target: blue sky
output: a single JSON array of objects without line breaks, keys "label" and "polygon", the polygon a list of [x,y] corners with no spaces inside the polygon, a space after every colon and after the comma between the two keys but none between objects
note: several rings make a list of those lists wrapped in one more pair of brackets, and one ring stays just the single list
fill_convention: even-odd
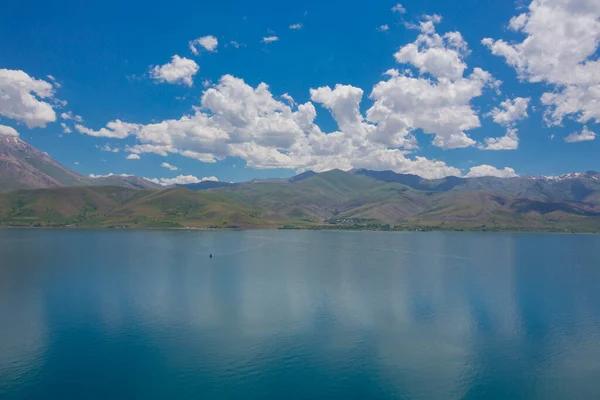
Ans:
[{"label": "blue sky", "polygon": [[[597,62],[600,34],[600,6],[593,0],[473,1],[403,1],[399,9],[396,2],[306,1],[147,2],[8,2],[0,15],[0,86],[5,98],[0,104],[0,125],[14,128],[24,140],[46,152],[65,165],[83,174],[123,173],[155,178],[214,177],[224,181],[242,181],[254,178],[289,176],[306,169],[353,168],[390,169],[433,177],[448,175],[554,175],[573,171],[600,170],[598,132],[600,112],[600,66]],[[196,45],[197,55],[190,48],[190,40],[209,36],[215,38]],[[60,117],[64,113],[83,118],[79,121]],[[118,120],[128,124],[116,128],[108,123]],[[176,54],[181,62],[170,65]]]}]

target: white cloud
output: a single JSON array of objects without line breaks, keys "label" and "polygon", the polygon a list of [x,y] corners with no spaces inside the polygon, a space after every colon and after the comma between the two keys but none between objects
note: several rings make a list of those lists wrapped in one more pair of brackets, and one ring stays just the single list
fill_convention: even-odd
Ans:
[{"label": "white cloud", "polygon": [[495,138],[485,138],[485,145],[480,145],[479,148],[483,150],[516,150],[519,145],[519,141],[516,128],[507,128],[506,135],[501,137]]},{"label": "white cloud", "polygon": [[218,181],[217,177],[213,176],[198,178],[192,175],[180,175],[174,178],[143,178],[151,182],[165,186],[189,184],[199,183],[205,181]]},{"label": "white cloud", "polygon": [[116,153],[120,151],[120,149],[118,148],[114,148],[112,147],[108,144],[104,144],[101,148],[100,146],[100,150],[106,152],[111,152]]},{"label": "white cloud", "polygon": [[230,41],[229,44],[234,47],[236,48],[240,48],[239,47],[243,46],[243,45],[236,41]]},{"label": "white cloud", "polygon": [[174,55],[171,62],[160,66],[151,67],[150,72],[150,76],[158,82],[165,82],[173,84],[183,84],[191,87],[193,84],[193,77],[198,72],[199,68],[198,64],[194,61],[190,59],[179,57],[178,55]]},{"label": "white cloud", "polygon": [[62,128],[64,133],[70,133],[72,132],[71,128],[70,128],[63,122],[60,123],[60,124]]},{"label": "white cloud", "polygon": [[131,160],[139,160],[141,157],[137,154],[130,154],[128,155],[127,155],[126,159]]},{"label": "white cloud", "polygon": [[18,137],[19,135],[18,131],[17,131],[13,128],[9,126],[4,125],[0,125],[0,136],[11,136]]},{"label": "white cloud", "polygon": [[435,135],[433,145],[447,149],[473,146],[476,142],[467,135],[466,131],[480,126],[480,121],[476,111],[471,107],[471,100],[481,95],[486,87],[496,87],[500,84],[488,72],[476,67],[468,76],[464,76],[467,66],[463,59],[468,53],[467,45],[458,31],[441,36],[435,32],[435,24],[442,19],[438,16],[427,16],[419,26],[421,33],[415,41],[404,46],[395,53],[396,61],[414,66],[422,76],[414,77],[407,71],[390,70],[385,73],[391,79],[377,83],[369,96],[375,102],[367,112],[367,120],[377,126],[373,136],[375,140],[393,147],[399,147],[415,143],[411,138],[414,131],[421,129],[424,133]]},{"label": "white cloud", "polygon": [[267,37],[263,37],[261,41],[263,43],[271,43],[277,41],[279,41],[279,38],[276,36],[269,36]]},{"label": "white cloud", "polygon": [[99,137],[113,138],[122,139],[126,137],[139,131],[141,125],[137,124],[126,123],[121,121],[117,119],[117,120],[109,122],[106,127],[99,130],[95,131],[84,126],[80,124],[76,124],[75,128],[78,132],[92,136]]},{"label": "white cloud", "polygon": [[54,100],[54,94],[52,84],[43,80],[34,79],[24,72],[19,70],[0,69],[0,115],[26,124],[28,128],[41,127],[45,127],[47,123],[56,121],[56,114],[52,107],[52,105],[39,99]]},{"label": "white cloud", "polygon": [[115,176],[122,177],[129,177],[134,175],[126,174],[119,174],[109,173],[107,174],[97,174],[99,175],[93,174],[89,174],[89,177],[92,178],[96,179],[97,178],[103,178]]},{"label": "white cloud", "polygon": [[80,165],[80,164],[77,160],[76,162],[75,160],[74,165]]},{"label": "white cloud", "polygon": [[304,26],[300,23],[295,23],[297,24],[293,24],[288,27],[293,30],[298,30],[302,28]]},{"label": "white cloud", "polygon": [[280,96],[280,97],[285,100],[291,105],[295,105],[296,103],[292,96],[287,93],[285,93]]},{"label": "white cloud", "polygon": [[161,167],[168,169],[172,171],[177,171],[178,169],[178,167],[172,165],[166,162],[163,162],[161,165]]},{"label": "white cloud", "polygon": [[396,5],[391,8],[391,11],[401,13],[399,14],[403,14],[406,13],[406,9],[399,3],[396,4]]},{"label": "white cloud", "polygon": [[508,99],[500,103],[500,108],[496,107],[489,113],[485,115],[493,117],[494,122],[503,126],[512,126],[516,121],[524,119],[528,117],[527,111],[530,99],[531,98],[525,98],[517,97],[513,100]]},{"label": "white cloud", "polygon": [[421,23],[421,33],[415,42],[411,43],[400,48],[394,55],[397,62],[411,64],[415,66],[421,74],[429,74],[436,78],[460,79],[467,66],[463,59],[467,52],[467,44],[464,40],[459,32],[451,32],[443,36],[443,37],[435,33],[434,19],[431,19]]},{"label": "white cloud", "polygon": [[194,55],[199,55],[199,45],[205,49],[210,52],[215,52],[218,46],[218,40],[215,36],[209,35],[207,36],[199,37],[189,42],[189,47],[191,51]]},{"label": "white cloud", "polygon": [[547,107],[545,117],[548,125],[560,125],[565,117],[571,117],[583,124],[589,121],[600,122],[600,62],[597,58],[597,53],[600,42],[600,2],[593,0],[533,0],[526,12],[512,18],[509,24],[509,28],[525,35],[525,39],[520,42],[509,43],[503,40],[483,39],[482,43],[491,49],[493,54],[504,57],[505,61],[516,70],[522,81],[546,83],[551,89],[542,95],[541,102]]},{"label": "white cloud", "polygon": [[79,115],[74,115],[71,110],[67,112],[65,112],[61,113],[60,117],[64,120],[74,120],[78,122],[83,122],[83,118]]},{"label": "white cloud", "polygon": [[[116,120],[98,131],[89,130],[94,136],[126,137],[130,135],[135,136],[138,143],[124,149],[134,154],[153,153],[165,156],[171,153],[197,159],[203,162],[213,162],[228,156],[242,157],[250,168],[293,168],[300,171],[310,169],[321,171],[333,168],[349,169],[354,168],[391,169],[400,172],[416,173],[433,179],[449,175],[460,175],[460,171],[441,162],[419,157],[409,159],[405,150],[391,148],[372,137],[377,128],[360,116],[359,105],[363,90],[340,84],[335,89],[321,88],[312,91],[311,95],[334,114],[341,131],[325,134],[314,123],[316,109],[311,102],[299,105],[285,103],[274,98],[267,85],[263,83],[254,88],[248,85],[242,80],[226,74],[215,86],[205,90],[199,107],[195,109],[195,114],[151,124],[129,124]],[[410,145],[411,138],[402,138],[404,144]]]},{"label": "white cloud", "polygon": [[500,107],[493,108],[486,116],[492,117],[495,123],[507,128],[507,132],[505,136],[494,138],[484,138],[485,144],[477,147],[483,150],[516,150],[519,145],[518,131],[514,127],[517,121],[524,119],[528,117],[527,111],[530,98],[526,98],[516,97],[514,100],[508,99],[500,103]]},{"label": "white cloud", "polygon": [[410,23],[405,23],[406,28],[411,29],[416,29],[421,31],[426,34],[431,34],[435,33],[435,24],[439,24],[442,20],[442,16],[436,14],[431,15],[424,15],[422,20],[418,24]]},{"label": "white cloud", "polygon": [[565,138],[565,142],[570,143],[589,141],[595,140],[596,136],[596,134],[588,129],[585,125],[581,133],[572,133]]},{"label": "white cloud", "polygon": [[386,24],[384,24],[377,28],[378,31],[383,32],[387,32],[389,30],[389,26]]},{"label": "white cloud", "polygon": [[[57,79],[52,75],[49,74],[45,76],[52,81],[53,86],[57,88],[61,88],[61,84],[55,80]],[[58,102],[62,105],[66,105],[66,101],[58,100]]]},{"label": "white cloud", "polygon": [[478,68],[472,75],[454,82],[442,80],[436,83],[428,79],[410,77],[403,75],[396,76],[376,84],[370,96],[376,102],[367,112],[367,120],[378,124],[378,141],[392,145],[397,144],[415,130],[422,129],[424,133],[436,135],[433,142],[436,146],[444,148],[456,148],[472,146],[476,142],[466,135],[465,131],[480,126],[480,122],[476,112],[472,108],[470,104],[471,99],[480,96],[484,87],[489,83],[491,77]]},{"label": "white cloud", "polygon": [[468,178],[483,177],[489,177],[508,178],[517,177],[518,175],[516,174],[514,169],[507,167],[503,169],[498,169],[492,166],[488,165],[479,165],[481,166],[471,167],[469,173],[464,176]]}]

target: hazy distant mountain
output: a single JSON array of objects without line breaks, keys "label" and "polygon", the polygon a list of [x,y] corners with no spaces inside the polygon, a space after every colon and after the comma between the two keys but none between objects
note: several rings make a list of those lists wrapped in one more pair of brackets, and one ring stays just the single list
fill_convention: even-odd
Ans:
[{"label": "hazy distant mountain", "polygon": [[0,192],[4,192],[21,189],[55,188],[68,186],[91,185],[106,185],[123,186],[137,188],[157,188],[161,186],[141,178],[130,176],[116,176],[92,178],[79,174],[65,167],[54,160],[45,153],[40,151],[17,137],[7,136],[0,136]]},{"label": "hazy distant mountain", "polygon": [[305,172],[304,172],[294,176],[288,179],[288,182],[296,182],[306,179],[315,175],[317,174],[314,171],[310,170]]},{"label": "hazy distant mountain", "polygon": [[449,177],[433,180],[425,179],[415,175],[405,174],[399,174],[392,171],[374,171],[363,169],[351,171],[357,175],[364,175],[383,182],[397,182],[417,190],[428,191],[440,191],[444,192],[452,190],[464,191],[475,190],[483,190],[496,193],[542,200],[562,200],[583,202],[587,201],[589,196],[593,196],[600,192],[600,173],[590,171],[583,173],[573,173],[555,177],[523,177],[505,178],[487,177],[469,178]]},{"label": "hazy distant mountain", "polygon": [[143,178],[135,176],[119,175],[110,175],[112,176],[89,178],[91,177],[86,177],[82,184],[88,186],[116,186],[134,188],[142,189],[143,188],[164,189],[163,186],[155,183]]},{"label": "hazy distant mountain", "polygon": [[217,188],[228,187],[236,185],[235,183],[215,181],[210,180],[206,180],[198,183],[186,184],[177,185],[175,186],[186,188],[195,191],[205,190]]}]

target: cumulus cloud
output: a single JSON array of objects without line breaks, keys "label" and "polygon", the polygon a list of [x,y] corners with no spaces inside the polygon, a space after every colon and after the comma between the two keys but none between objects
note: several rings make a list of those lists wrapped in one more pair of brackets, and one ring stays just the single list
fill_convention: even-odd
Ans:
[{"label": "cumulus cloud", "polygon": [[72,132],[71,128],[70,128],[65,124],[67,123],[61,122],[60,124],[62,128],[64,133],[70,133]]},{"label": "cumulus cloud", "polygon": [[481,126],[477,113],[471,105],[472,99],[481,96],[485,87],[498,87],[499,83],[490,73],[475,67],[470,74],[465,76],[467,66],[463,58],[468,54],[468,46],[459,32],[451,32],[441,36],[435,32],[435,25],[442,19],[437,16],[428,16],[418,25],[421,32],[415,41],[400,48],[394,55],[397,62],[410,65],[417,69],[420,76],[414,77],[410,71],[389,70],[385,73],[390,78],[375,85],[370,95],[374,103],[367,113],[367,120],[377,125],[375,138],[382,143],[398,147],[403,140],[410,139],[410,133],[420,129],[425,133],[434,135],[433,145],[448,149],[473,146],[476,142],[468,136],[466,131]]},{"label": "cumulus cloud", "polygon": [[378,140],[389,145],[396,145],[414,131],[420,128],[424,133],[436,135],[433,142],[436,146],[449,149],[454,148],[468,147],[474,145],[475,141],[468,137],[465,131],[479,127],[480,123],[477,114],[470,104],[471,99],[481,95],[483,89],[490,80],[490,75],[481,70],[477,69],[472,75],[454,82],[444,79],[436,83],[428,79],[416,78],[404,75],[393,76],[389,80],[380,82],[374,87],[370,97],[374,100],[374,104],[367,112],[368,120],[378,124]]},{"label": "cumulus cloud", "polygon": [[293,97],[287,93],[285,93],[280,96],[280,97],[285,100],[290,104],[293,105],[297,104],[296,103]]},{"label": "cumulus cloud", "polygon": [[263,43],[270,43],[274,42],[279,41],[279,38],[276,36],[269,36],[267,37],[263,37],[261,41]]},{"label": "cumulus cloud", "polygon": [[526,98],[516,97],[514,100],[508,99],[500,103],[500,107],[495,107],[486,115],[492,117],[495,123],[504,126],[512,126],[517,121],[524,119],[528,117],[527,111],[530,99],[531,98]]},{"label": "cumulus cloud", "polygon": [[178,167],[172,165],[166,162],[163,162],[161,165],[162,168],[164,168],[168,169],[172,171],[177,171],[178,169]]},{"label": "cumulus cloud", "polygon": [[522,41],[508,42],[502,39],[494,40],[486,37],[482,42],[495,54],[504,58],[506,62],[516,70],[520,79],[524,81],[546,83],[551,89],[541,96],[541,101],[546,107],[545,120],[550,125],[560,125],[565,117],[571,117],[582,123],[590,121],[600,122],[600,62],[597,58],[597,53],[600,42],[600,2],[591,0],[534,0],[530,3],[527,11],[512,18],[509,23],[509,29],[522,33],[525,37]]},{"label": "cumulus cloud", "polygon": [[482,177],[489,177],[508,178],[517,177],[518,175],[516,174],[514,169],[507,167],[503,169],[498,169],[492,166],[488,165],[479,165],[481,166],[472,167],[469,172],[465,177],[469,178]]},{"label": "cumulus cloud", "polygon": [[595,140],[596,136],[596,134],[588,129],[585,125],[581,133],[572,133],[566,137],[564,138],[565,142],[570,143],[589,141]]},{"label": "cumulus cloud", "polygon": [[109,122],[106,127],[99,130],[95,131],[84,126],[80,124],[76,124],[75,128],[78,132],[92,136],[99,137],[114,138],[119,139],[123,139],[131,134],[135,134],[142,127],[138,124],[126,123],[121,121],[117,119],[117,120]]},{"label": "cumulus cloud", "polygon": [[383,32],[387,32],[389,30],[389,26],[386,24],[384,24],[377,28],[378,31]]},{"label": "cumulus cloud", "polygon": [[112,147],[108,144],[104,144],[101,148],[100,146],[100,150],[106,152],[111,152],[116,153],[120,151],[120,149],[118,148],[114,148]]},{"label": "cumulus cloud", "polygon": [[17,131],[13,128],[9,126],[4,125],[0,125],[0,136],[9,136],[18,137],[19,135],[18,131]]},{"label": "cumulus cloud", "polygon": [[298,30],[302,28],[304,26],[300,23],[295,23],[297,24],[293,24],[288,27],[293,30]]},{"label": "cumulus cloud", "polygon": [[399,3],[398,3],[390,9],[392,10],[390,11],[396,12],[402,14],[406,13],[406,9]]},{"label": "cumulus cloud", "polygon": [[143,178],[151,182],[165,186],[189,184],[199,183],[205,181],[218,181],[217,177],[213,176],[198,178],[192,175],[180,175],[174,178]]},{"label": "cumulus cloud", "polygon": [[[51,83],[55,86],[53,87],[60,88],[61,86],[61,85],[56,79],[53,75],[47,74],[49,75],[46,75],[47,78],[53,82]],[[65,104],[66,106],[66,102],[64,102]]]},{"label": "cumulus cloud", "polygon": [[464,54],[468,46],[459,32],[451,32],[452,35],[442,37],[435,33],[435,29],[432,21],[428,21],[428,25],[422,28],[422,34],[418,36],[416,41],[400,48],[394,55],[397,62],[401,63],[412,64],[418,69],[421,74],[429,74],[436,78],[446,78],[454,80],[461,78],[467,66],[464,60]]},{"label": "cumulus cloud", "polygon": [[71,112],[73,111],[67,111],[69,112],[64,112],[60,115],[63,120],[73,120],[79,122],[83,122],[83,118],[79,115],[76,115]]},{"label": "cumulus cloud", "polygon": [[486,116],[492,117],[495,123],[507,128],[506,136],[495,138],[484,138],[485,144],[479,146],[480,149],[487,150],[515,150],[519,147],[518,131],[514,127],[517,121],[524,119],[528,117],[527,111],[530,98],[526,98],[516,97],[514,100],[508,99],[500,103],[500,107],[493,108]]},{"label": "cumulus cloud", "polygon": [[495,138],[485,138],[485,144],[479,146],[480,149],[485,150],[516,150],[519,145],[519,141],[517,133],[517,129],[513,128],[507,128],[506,135],[501,137]]},{"label": "cumulus cloud", "polygon": [[191,87],[193,84],[193,77],[199,70],[198,64],[193,60],[174,55],[170,63],[165,64],[161,66],[155,66],[150,68],[150,76],[158,82],[185,85]]},{"label": "cumulus cloud", "polygon": [[210,35],[206,36],[200,37],[189,42],[189,47],[191,52],[195,55],[199,55],[200,50],[199,48],[200,46],[206,50],[210,52],[215,52],[218,46],[218,40],[215,36]]},{"label": "cumulus cloud", "polygon": [[141,157],[137,154],[130,154],[128,155],[127,155],[126,159],[131,160],[139,160]]},{"label": "cumulus cloud", "polygon": [[54,96],[53,85],[46,81],[33,78],[21,70],[0,69],[0,115],[26,124],[28,128],[41,127],[45,127],[47,123],[56,121],[56,114],[50,103],[40,100],[54,101]]},{"label": "cumulus cloud", "polygon": [[[310,169],[320,171],[336,168],[348,169],[355,168],[392,169],[401,172],[417,173],[427,177],[440,177],[450,175],[460,175],[460,171],[440,161],[429,160],[423,157],[408,158],[406,150],[389,147],[375,139],[376,126],[360,115],[359,106],[363,90],[346,85],[339,85],[334,88],[319,88],[311,91],[311,96],[331,112],[338,123],[340,130],[326,134],[315,124],[316,110],[312,103],[298,104],[276,100],[265,83],[252,87],[240,79],[226,74],[218,83],[204,92],[199,106],[193,115],[146,125],[126,123],[116,120],[97,131],[89,130],[90,134],[97,136],[118,137],[135,136],[138,142],[125,149],[132,154],[152,153],[161,155],[178,154],[205,162],[213,162],[228,156],[242,157],[250,168],[292,168],[300,171]],[[402,142],[409,148],[412,140],[404,137]]]},{"label": "cumulus cloud", "polygon": [[97,178],[103,178],[115,176],[122,177],[130,177],[134,175],[126,174],[119,174],[109,173],[107,174],[89,174],[89,177],[92,178],[96,179]]}]

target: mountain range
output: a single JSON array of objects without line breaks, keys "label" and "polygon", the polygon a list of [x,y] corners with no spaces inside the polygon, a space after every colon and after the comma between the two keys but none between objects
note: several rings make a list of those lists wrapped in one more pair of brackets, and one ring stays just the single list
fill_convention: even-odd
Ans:
[{"label": "mountain range", "polygon": [[44,153],[15,137],[0,137],[0,207],[0,225],[11,226],[166,227],[223,228],[263,228],[418,229],[521,230],[599,232],[600,228],[600,174],[593,171],[569,174],[557,177],[473,178],[448,177],[432,180],[409,174],[361,169],[346,171],[335,170],[319,173],[308,171],[289,179],[271,179],[237,183],[206,181],[195,184],[166,188],[144,179],[131,176],[85,177],[61,165]]}]

